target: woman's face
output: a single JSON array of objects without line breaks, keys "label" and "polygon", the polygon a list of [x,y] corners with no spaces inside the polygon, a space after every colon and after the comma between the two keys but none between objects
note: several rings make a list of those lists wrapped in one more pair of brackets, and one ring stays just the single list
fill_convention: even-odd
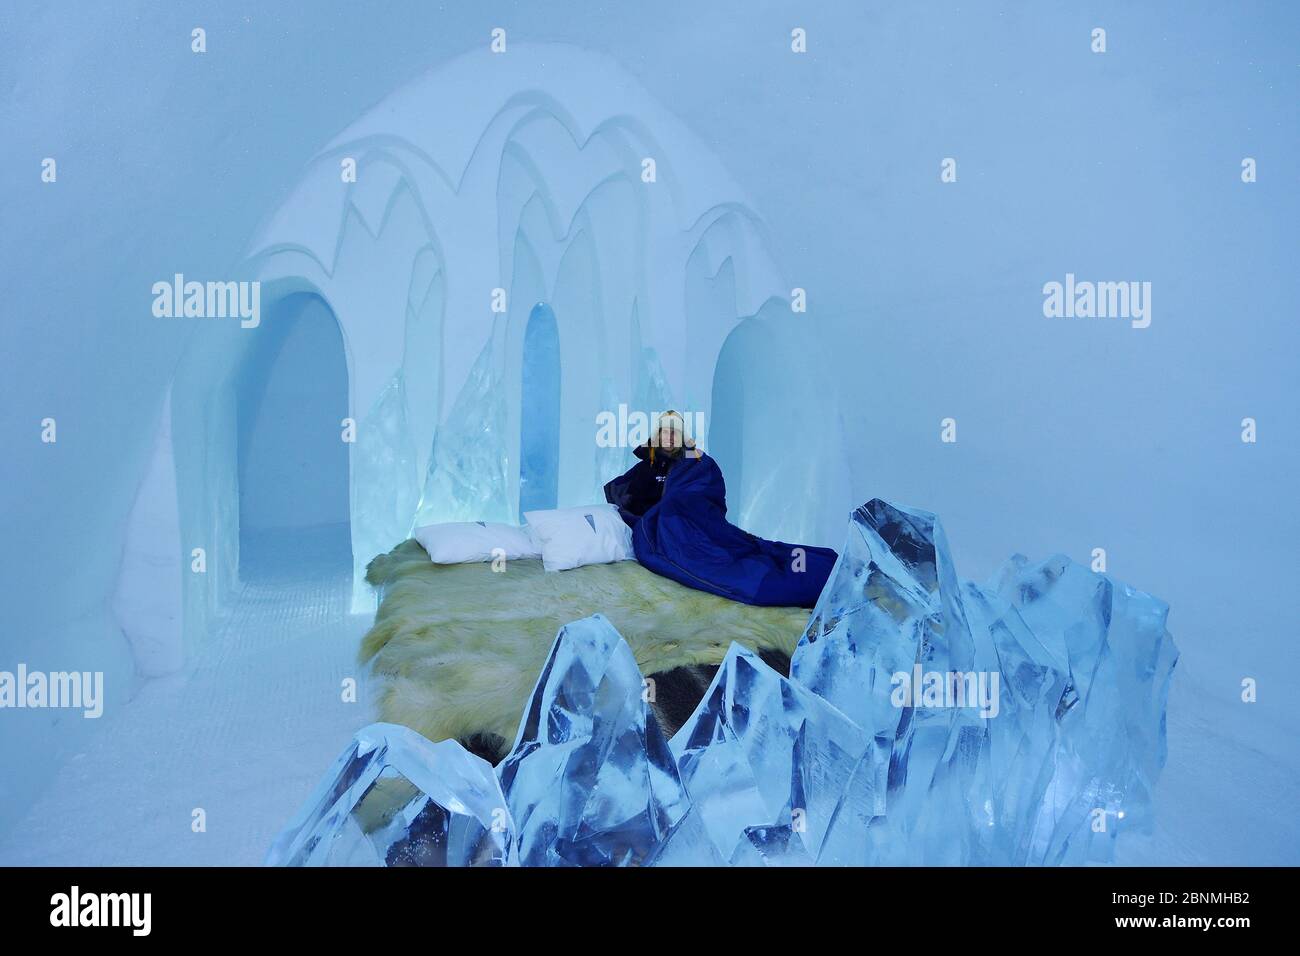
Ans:
[{"label": "woman's face", "polygon": [[674,450],[680,446],[680,438],[678,433],[674,430],[670,428],[661,428],[658,434],[658,446],[667,450]]}]

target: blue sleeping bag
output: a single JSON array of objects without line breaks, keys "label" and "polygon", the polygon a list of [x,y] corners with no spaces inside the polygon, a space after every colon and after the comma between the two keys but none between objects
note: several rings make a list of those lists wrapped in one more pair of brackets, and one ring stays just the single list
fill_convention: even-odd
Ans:
[{"label": "blue sleeping bag", "polygon": [[[633,545],[637,561],[651,570],[687,586],[752,605],[812,607],[816,602],[837,558],[836,551],[825,548],[791,544],[759,538],[726,521],[725,483],[717,463],[705,453],[697,457],[682,457],[662,479],[662,497],[639,517],[623,512],[633,529]],[[607,498],[621,505],[619,492],[645,462],[607,485]]]}]

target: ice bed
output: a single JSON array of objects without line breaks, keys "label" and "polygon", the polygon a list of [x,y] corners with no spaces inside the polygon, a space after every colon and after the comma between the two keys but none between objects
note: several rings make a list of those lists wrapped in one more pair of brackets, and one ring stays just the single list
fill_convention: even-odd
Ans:
[{"label": "ice bed", "polygon": [[379,720],[411,727],[433,741],[457,738],[466,748],[495,763],[503,757],[514,740],[520,717],[560,626],[598,612],[605,615],[629,643],[643,674],[654,680],[652,705],[666,737],[674,733],[696,707],[733,639],[751,648],[781,673],[788,673],[789,659],[808,622],[808,608],[750,606],[688,588],[628,560],[547,573],[538,559],[511,560],[502,571],[493,571],[491,563],[435,564],[417,541],[411,539],[369,562],[366,580],[381,593],[375,622],[362,640],[358,659],[371,665]]}]

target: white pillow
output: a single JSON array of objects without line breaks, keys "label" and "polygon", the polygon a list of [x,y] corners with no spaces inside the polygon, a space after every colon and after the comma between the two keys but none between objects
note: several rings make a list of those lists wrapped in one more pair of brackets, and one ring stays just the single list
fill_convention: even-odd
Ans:
[{"label": "white pillow", "polygon": [[631,530],[619,515],[617,508],[608,503],[590,506],[555,510],[526,512],[525,516],[534,538],[541,548],[545,571],[561,571],[587,565],[634,559]]},{"label": "white pillow", "polygon": [[434,563],[445,564],[472,563],[494,560],[494,549],[502,549],[505,559],[536,558],[541,557],[541,551],[527,530],[521,527],[502,523],[474,522],[459,522],[429,525],[416,529],[414,537],[425,549]]}]

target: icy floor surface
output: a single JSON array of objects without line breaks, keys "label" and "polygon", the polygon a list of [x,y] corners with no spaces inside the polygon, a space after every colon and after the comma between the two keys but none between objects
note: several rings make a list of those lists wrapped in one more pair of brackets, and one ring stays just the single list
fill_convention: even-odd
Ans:
[{"label": "icy floor surface", "polygon": [[[350,568],[317,569],[311,578],[265,575],[244,587],[237,603],[219,624],[187,676],[151,681],[93,737],[87,749],[64,763],[50,788],[0,844],[0,865],[258,865],[270,844],[357,729],[374,719],[354,656],[370,618],[349,616]],[[342,681],[358,677],[358,703],[341,702]],[[206,812],[206,832],[191,832],[195,807]]]},{"label": "icy floor surface", "polygon": [[[370,620],[347,615],[351,588],[347,568],[317,569],[310,578],[269,575],[247,585],[187,676],[151,682],[93,738],[91,746],[65,763],[45,794],[0,844],[0,865],[255,865],[358,728],[374,719],[361,682],[357,704],[340,701],[341,681],[360,676],[353,664],[355,649]],[[1156,795],[1157,829],[1152,836],[1119,841],[1118,861],[1131,865],[1296,864],[1300,845],[1300,824],[1293,812],[1300,772],[1282,756],[1289,752],[1282,732],[1261,738],[1259,723],[1244,719],[1241,707],[1203,694],[1188,653],[1176,672],[1169,703],[1169,760]],[[207,832],[191,832],[193,809],[206,811]]]},{"label": "icy floor surface", "polygon": [[1156,827],[1150,837],[1134,836],[1117,842],[1116,862],[1122,865],[1178,866],[1279,865],[1296,866],[1300,861],[1300,820],[1294,811],[1300,788],[1300,770],[1293,762],[1294,747],[1287,730],[1251,716],[1248,704],[1224,701],[1205,693],[1191,669],[1195,657],[1186,651],[1175,672],[1168,704],[1168,761],[1157,786],[1155,799]]}]

